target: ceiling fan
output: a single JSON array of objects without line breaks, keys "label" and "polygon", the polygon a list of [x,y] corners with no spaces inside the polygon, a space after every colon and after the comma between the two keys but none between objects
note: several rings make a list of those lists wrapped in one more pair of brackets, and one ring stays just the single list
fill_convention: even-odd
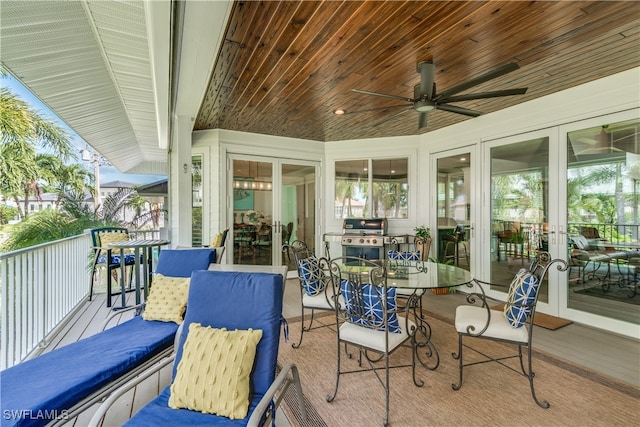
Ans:
[{"label": "ceiling fan", "polygon": [[475,117],[480,116],[481,112],[448,104],[454,102],[525,94],[528,88],[519,88],[469,94],[455,95],[472,87],[496,78],[518,69],[519,67],[515,62],[504,65],[482,75],[452,87],[439,93],[436,92],[436,83],[434,82],[435,66],[432,61],[422,61],[417,64],[417,71],[420,75],[420,83],[414,86],[414,97],[410,98],[393,95],[356,89],[352,89],[352,92],[369,95],[379,96],[408,102],[411,108],[401,111],[374,125],[375,126],[393,119],[405,113],[413,110],[419,113],[419,129],[426,127],[428,113],[435,109]]}]

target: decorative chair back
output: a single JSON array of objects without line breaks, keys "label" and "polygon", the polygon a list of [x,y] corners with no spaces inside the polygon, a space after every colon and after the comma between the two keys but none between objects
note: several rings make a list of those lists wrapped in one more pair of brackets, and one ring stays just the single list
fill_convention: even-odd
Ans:
[{"label": "decorative chair back", "polygon": [[109,243],[112,243],[129,239],[129,234],[128,229],[120,227],[104,227],[100,228],[91,230],[92,242],[94,247],[96,251],[105,250],[107,249]]},{"label": "decorative chair back", "polygon": [[300,240],[296,240],[288,244],[283,245],[283,252],[287,252],[293,255],[297,266],[299,266],[299,262],[310,257],[314,255],[313,250],[309,249],[305,242]]},{"label": "decorative chair back", "polygon": [[[320,267],[330,278],[333,287],[336,291],[334,297],[334,306],[338,308],[336,312],[339,320],[378,330],[383,330],[387,328],[388,314],[395,314],[395,289],[387,289],[386,284],[386,266],[366,259],[346,256],[329,260],[325,258],[320,258]],[[341,295],[344,299],[344,310],[341,309],[338,300]]]}]

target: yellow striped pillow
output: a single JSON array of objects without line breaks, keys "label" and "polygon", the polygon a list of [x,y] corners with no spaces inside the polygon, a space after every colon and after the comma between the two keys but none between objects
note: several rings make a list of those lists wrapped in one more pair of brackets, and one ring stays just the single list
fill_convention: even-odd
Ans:
[{"label": "yellow striped pillow", "polygon": [[184,408],[234,419],[243,419],[248,415],[250,387],[250,376],[255,357],[257,345],[262,336],[262,330],[240,330],[228,331],[224,328],[220,329],[203,326],[197,323],[191,323],[184,345],[182,357],[178,365],[175,378],[170,389],[169,407],[176,409]]}]

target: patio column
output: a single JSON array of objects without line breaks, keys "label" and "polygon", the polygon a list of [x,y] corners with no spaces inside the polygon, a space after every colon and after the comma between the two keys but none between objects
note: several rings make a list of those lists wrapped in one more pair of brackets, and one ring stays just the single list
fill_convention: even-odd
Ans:
[{"label": "patio column", "polygon": [[173,143],[170,148],[170,189],[170,212],[171,230],[170,239],[172,246],[191,246],[192,242],[191,218],[192,191],[191,151],[192,139],[192,127],[191,118],[186,116],[179,116],[174,120],[173,137]]}]

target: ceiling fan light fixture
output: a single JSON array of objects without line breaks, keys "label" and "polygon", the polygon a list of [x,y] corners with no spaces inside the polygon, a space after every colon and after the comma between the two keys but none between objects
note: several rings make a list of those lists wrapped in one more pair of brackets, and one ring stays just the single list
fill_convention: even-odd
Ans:
[{"label": "ceiling fan light fixture", "polygon": [[431,111],[436,108],[435,107],[435,103],[429,101],[423,100],[425,101],[416,101],[413,107],[415,111],[422,112],[427,112]]},{"label": "ceiling fan light fixture", "polygon": [[343,109],[339,109],[341,108],[337,109],[334,112],[335,115],[343,115],[347,112]]}]

